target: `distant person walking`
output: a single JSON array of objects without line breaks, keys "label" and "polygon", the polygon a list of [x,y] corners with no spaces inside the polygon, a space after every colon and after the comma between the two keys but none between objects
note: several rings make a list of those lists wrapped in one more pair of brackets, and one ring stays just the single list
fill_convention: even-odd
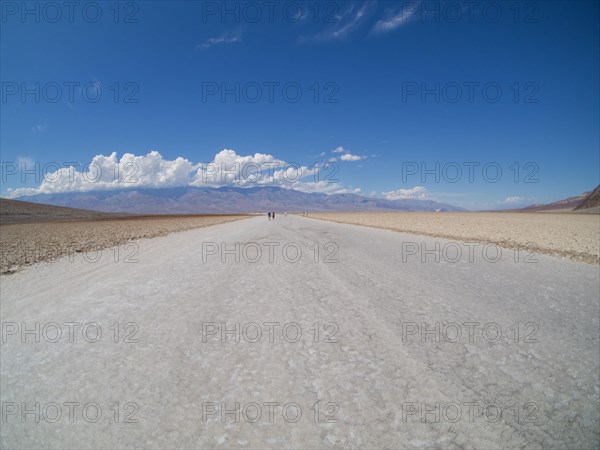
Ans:
[{"label": "distant person walking", "polygon": [[272,214],[272,217],[274,221],[275,219],[275,212],[270,213]]},{"label": "distant person walking", "polygon": [[287,217],[287,212],[284,212],[284,217]]},{"label": "distant person walking", "polygon": [[270,222],[271,218],[271,212],[268,212],[268,219]]}]

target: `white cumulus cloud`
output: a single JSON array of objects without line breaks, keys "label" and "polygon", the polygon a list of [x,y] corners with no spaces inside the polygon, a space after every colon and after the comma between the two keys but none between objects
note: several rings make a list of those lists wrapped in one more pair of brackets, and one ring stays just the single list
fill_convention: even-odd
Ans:
[{"label": "white cumulus cloud", "polygon": [[363,156],[353,155],[349,153],[345,153],[347,154],[343,154],[340,158],[340,160],[345,161],[356,161],[366,158]]},{"label": "white cumulus cloud", "polygon": [[416,186],[410,189],[399,189],[392,191],[382,192],[383,197],[389,200],[412,199],[426,200],[430,199],[426,188],[422,186]]},{"label": "white cumulus cloud", "polygon": [[351,154],[349,150],[341,146],[340,146],[330,151],[335,154],[344,153],[340,156],[332,157],[328,159],[328,162],[334,162],[339,160],[344,161],[358,161],[366,158],[366,156],[362,156],[356,155]]},{"label": "white cumulus cloud", "polygon": [[[257,153],[250,155],[241,155],[230,149],[223,149],[209,162],[194,163],[180,156],[172,160],[166,159],[157,151],[152,151],[144,155],[124,154],[119,158],[116,151],[107,156],[98,154],[85,166],[63,166],[57,163],[44,170],[44,179],[38,187],[7,189],[8,196],[14,198],[27,195],[126,189],[127,188],[156,188],[186,186],[206,187],[233,186],[241,187],[272,186],[295,189],[307,192],[334,192],[344,188],[338,181],[328,181],[324,179],[331,169],[321,164],[316,164],[310,167],[284,161],[269,154]],[[34,164],[30,158],[20,159],[28,168]]]}]

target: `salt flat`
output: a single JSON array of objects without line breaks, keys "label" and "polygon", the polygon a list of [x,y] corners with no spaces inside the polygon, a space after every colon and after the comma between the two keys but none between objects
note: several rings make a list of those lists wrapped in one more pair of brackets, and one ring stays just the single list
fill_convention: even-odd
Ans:
[{"label": "salt flat", "polygon": [[596,264],[600,264],[600,216],[597,212],[577,213],[564,210],[560,212],[534,213],[520,212],[451,212],[442,214],[429,212],[341,212],[311,213],[311,217],[340,222],[393,230],[402,232],[461,240],[471,242],[491,243],[514,249],[527,249],[532,251]]},{"label": "salt flat", "polygon": [[285,448],[400,447],[487,448],[511,447],[596,448],[599,443],[599,353],[600,275],[597,266],[542,255],[479,247],[464,247],[464,243],[278,214],[276,222],[259,217],[138,241],[136,252],[125,262],[122,252],[106,250],[92,258],[86,254],[31,266],[16,274],[0,277],[2,330],[1,379],[2,421],[2,448],[201,448],[212,447]]}]

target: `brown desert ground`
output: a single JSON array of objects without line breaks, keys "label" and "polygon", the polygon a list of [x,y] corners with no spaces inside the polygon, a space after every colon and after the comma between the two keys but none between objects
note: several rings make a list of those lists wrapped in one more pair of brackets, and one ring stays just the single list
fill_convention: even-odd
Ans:
[{"label": "brown desert ground", "polygon": [[[183,216],[172,215],[168,216],[138,216],[81,220],[77,219],[68,221],[63,218],[59,221],[50,221],[47,216],[44,222],[11,224],[0,224],[0,274],[12,274],[28,265],[41,261],[53,260],[74,253],[85,252],[120,246],[139,239],[152,238],[176,232],[223,223],[249,217],[248,215],[189,215]],[[128,248],[122,246],[124,258],[131,253]]]},{"label": "brown desert ground", "polygon": [[131,215],[123,214],[102,212],[42,204],[8,199],[0,198],[0,225],[28,223],[34,223],[48,221],[54,221],[108,218],[127,217]]},{"label": "brown desert ground", "polygon": [[[119,213],[109,213],[41,204],[0,198],[0,275],[13,273],[28,265],[41,261],[53,260],[74,253],[89,252],[122,245],[135,240],[162,236],[175,232],[213,225],[249,217],[243,214],[233,215],[131,215]],[[124,248],[122,257],[127,257],[128,249]]]},{"label": "brown desert ground", "polygon": [[400,232],[452,239],[468,242],[488,243],[511,249],[522,249],[537,253],[563,257],[578,261],[596,264],[600,264],[600,214],[552,213],[510,213],[499,212],[477,213],[393,212],[377,212],[361,213],[349,212],[347,213],[311,213],[310,217],[337,222],[387,229]]}]

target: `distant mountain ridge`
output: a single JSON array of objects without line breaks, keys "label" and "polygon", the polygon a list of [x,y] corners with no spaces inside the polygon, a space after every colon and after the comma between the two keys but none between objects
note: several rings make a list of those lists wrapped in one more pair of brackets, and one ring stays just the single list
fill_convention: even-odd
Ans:
[{"label": "distant mountain ridge", "polygon": [[536,204],[513,210],[516,211],[530,212],[559,211],[579,211],[600,207],[600,184],[593,191],[585,192],[580,195],[570,197],[547,204]]},{"label": "distant mountain ridge", "polygon": [[589,193],[577,207],[575,207],[575,210],[580,210],[585,209],[596,208],[600,206],[600,183],[593,191]]},{"label": "distant mountain ridge", "polygon": [[265,186],[248,188],[228,187],[213,188],[203,187],[192,187],[128,189],[109,191],[75,192],[52,194],[40,194],[19,197],[20,200],[51,205],[107,212],[116,212],[140,214],[171,214],[261,212],[273,210],[280,211],[362,211],[366,210],[415,211],[465,211],[464,209],[451,205],[430,200],[410,199],[392,200],[366,197],[355,194],[339,194],[307,193],[296,190]]},{"label": "distant mountain ridge", "polygon": [[589,192],[586,192],[580,195],[569,197],[565,199],[559,200],[551,203],[545,204],[536,204],[521,208],[521,210],[534,212],[537,211],[567,210],[572,210],[576,208],[585,199]]}]

